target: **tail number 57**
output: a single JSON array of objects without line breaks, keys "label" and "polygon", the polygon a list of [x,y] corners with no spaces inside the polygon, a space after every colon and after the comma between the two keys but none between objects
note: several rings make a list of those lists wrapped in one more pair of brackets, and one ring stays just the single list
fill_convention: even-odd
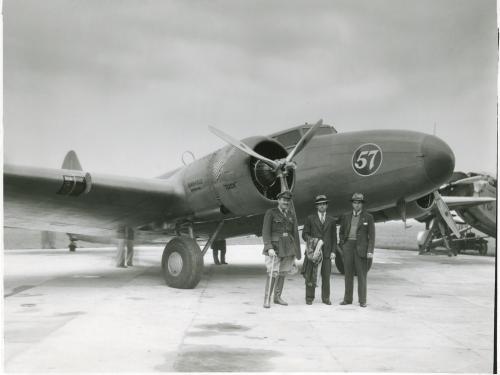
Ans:
[{"label": "tail number 57", "polygon": [[374,167],[374,163],[375,157],[379,152],[379,150],[374,150],[370,151],[361,151],[359,155],[355,164],[356,169],[362,169],[366,167],[368,161],[366,160],[368,159],[370,160],[369,167],[371,171]]}]

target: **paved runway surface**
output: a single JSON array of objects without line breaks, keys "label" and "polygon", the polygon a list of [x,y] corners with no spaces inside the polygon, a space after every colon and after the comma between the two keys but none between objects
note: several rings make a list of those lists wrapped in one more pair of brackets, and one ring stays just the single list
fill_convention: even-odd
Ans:
[{"label": "paved runway surface", "polygon": [[420,256],[415,252],[376,250],[375,264],[369,274],[368,307],[364,309],[357,305],[339,306],[343,291],[343,276],[337,273],[332,274],[333,306],[327,306],[316,300],[312,306],[305,305],[303,279],[299,274],[288,277],[283,294],[290,305],[286,307],[274,305],[268,310],[262,308],[265,273],[259,246],[229,246],[228,259],[231,265],[217,266],[206,256],[206,272],[195,290],[177,290],[166,287],[160,275],[161,248],[137,248],[136,266],[126,269],[115,269],[113,263],[114,249],[78,249],[76,253],[58,250],[5,251],[5,269],[4,286],[5,370],[11,372],[97,372],[126,371],[143,372],[166,371],[269,371],[492,372],[493,350],[494,258],[465,255],[452,258],[434,255]]}]

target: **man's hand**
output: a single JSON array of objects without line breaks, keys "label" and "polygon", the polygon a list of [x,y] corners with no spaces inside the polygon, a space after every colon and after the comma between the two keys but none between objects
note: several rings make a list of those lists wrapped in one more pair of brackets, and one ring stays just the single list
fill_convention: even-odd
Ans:
[{"label": "man's hand", "polygon": [[368,252],[367,254],[367,258],[369,259],[372,259],[373,257],[373,253]]},{"label": "man's hand", "polygon": [[330,259],[333,260],[336,258],[336,255],[333,251],[330,256]]},{"label": "man's hand", "polygon": [[276,253],[274,249],[270,249],[268,250],[268,254],[271,258],[272,257],[276,256]]}]

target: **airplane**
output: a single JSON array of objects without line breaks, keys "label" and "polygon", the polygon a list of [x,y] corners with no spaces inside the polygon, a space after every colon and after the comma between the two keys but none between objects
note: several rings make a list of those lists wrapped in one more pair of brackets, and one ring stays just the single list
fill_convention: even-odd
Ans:
[{"label": "airplane", "polygon": [[[452,177],[451,181],[444,187],[440,189],[440,194],[452,197],[457,197],[454,209],[460,218],[466,223],[478,230],[492,237],[497,238],[496,223],[496,199],[493,199],[481,205],[474,206],[460,205],[460,197],[467,197],[490,198],[496,198],[496,188],[497,182],[496,178],[486,174],[480,174],[472,172],[466,174],[462,172],[455,172]],[[453,203],[450,198],[449,206]]]},{"label": "airplane", "polygon": [[[439,193],[448,207],[457,214],[452,218],[455,223],[465,227],[460,230],[458,235],[440,222],[440,218],[431,211],[415,219],[426,224],[426,230],[418,233],[417,240],[421,254],[427,253],[432,249],[443,245],[448,251],[448,256],[457,255],[460,249],[470,248],[478,250],[481,255],[487,255],[487,242],[484,236],[478,236],[471,231],[472,227],[496,239],[496,186],[497,182],[495,178],[486,174],[454,172],[450,180],[439,189]],[[474,197],[474,203],[469,199]]]},{"label": "airplane", "polygon": [[[287,189],[293,190],[295,212],[300,226],[313,208],[314,195],[325,194],[330,198],[330,214],[338,216],[351,209],[350,198],[353,191],[362,191],[367,199],[365,206],[380,221],[418,217],[431,210],[440,196],[436,190],[452,176],[455,161],[453,152],[445,142],[436,136],[405,130],[377,130],[337,133],[333,127],[324,125],[321,120],[313,125],[306,124],[268,136],[253,136],[240,141],[215,128],[209,127],[213,133],[226,141],[227,145],[189,164],[154,178],[141,178],[91,173],[80,168],[56,169],[4,164],[4,226],[66,233],[119,240],[119,248],[155,238],[169,238],[161,257],[162,274],[167,285],[176,288],[194,288],[200,280],[204,265],[203,258],[209,247],[228,238],[246,235],[261,235],[263,216],[266,210],[276,205],[276,194]],[[443,215],[450,215],[445,204],[437,210]],[[197,241],[206,241],[202,250]],[[341,256],[336,265],[343,268]]]}]

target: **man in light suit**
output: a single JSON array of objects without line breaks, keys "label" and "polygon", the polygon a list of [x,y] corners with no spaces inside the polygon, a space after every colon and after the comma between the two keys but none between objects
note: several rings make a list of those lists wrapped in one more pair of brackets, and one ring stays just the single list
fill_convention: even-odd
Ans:
[{"label": "man in light suit", "polygon": [[356,271],[358,280],[358,296],[360,307],[367,307],[367,274],[369,266],[373,258],[375,235],[374,219],[372,215],[363,210],[364,198],[363,194],[359,193],[354,193],[351,199],[353,210],[348,213],[343,215],[340,222],[339,239],[339,246],[343,251],[343,257],[345,273],[345,289],[344,300],[339,304],[344,305],[352,304],[353,296],[353,286],[354,270]]},{"label": "man in light suit", "polygon": [[306,281],[306,303],[310,305],[315,298],[316,278],[317,271],[321,273],[322,301],[324,304],[331,305],[330,288],[331,260],[335,259],[335,250],[337,241],[336,224],[336,220],[331,216],[326,213],[328,202],[326,195],[318,195],[315,199],[315,204],[318,211],[313,214],[308,216],[305,222],[302,234],[304,241],[308,244],[307,249],[312,251],[311,244],[318,242],[314,240],[322,240],[323,244],[322,249],[322,260],[319,268],[315,259],[313,260],[311,252],[306,253],[302,272]]}]

